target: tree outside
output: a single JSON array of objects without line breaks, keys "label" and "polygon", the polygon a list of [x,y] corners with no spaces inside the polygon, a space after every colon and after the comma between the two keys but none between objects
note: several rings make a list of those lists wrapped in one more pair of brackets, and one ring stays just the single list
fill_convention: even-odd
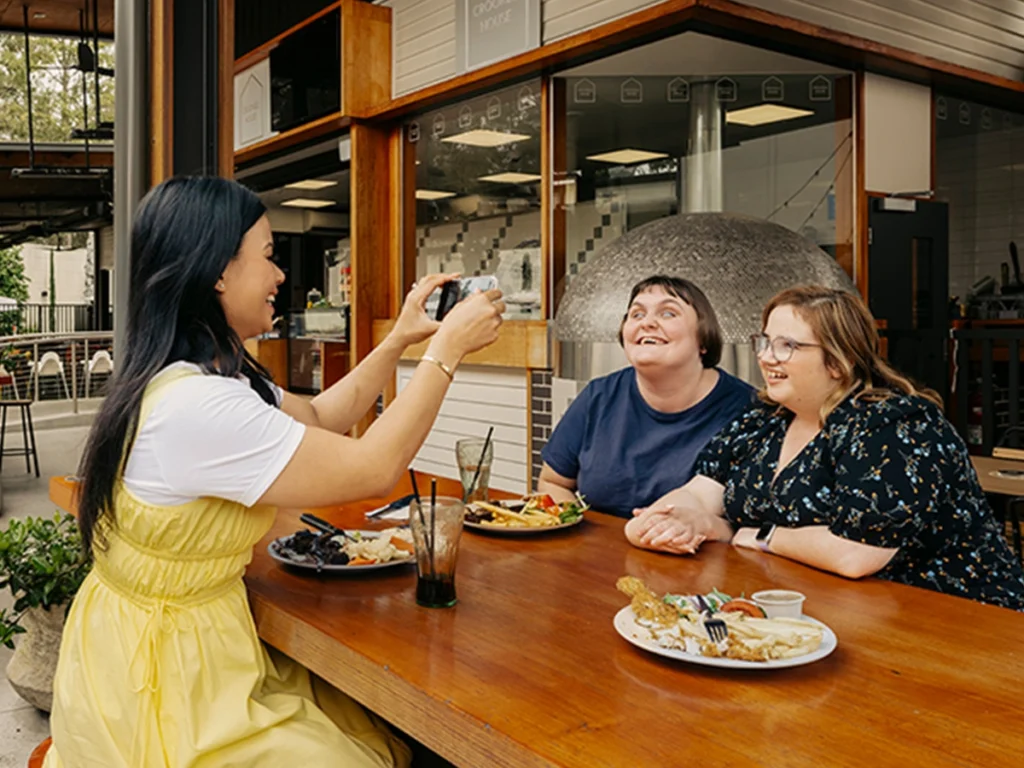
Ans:
[{"label": "tree outside", "polygon": [[[95,127],[97,122],[95,99],[94,75],[77,71],[77,40],[69,38],[30,36],[31,52],[34,138],[36,142],[72,143],[71,131],[84,125],[83,102],[83,77],[86,81],[89,109],[89,128]],[[28,141],[28,105],[26,79],[26,62],[23,35],[3,32],[0,36],[0,141]],[[101,120],[113,122],[114,117],[114,78],[100,76]],[[113,68],[113,43],[100,41],[99,66]]]},{"label": "tree outside", "polygon": [[[21,256],[20,246],[6,249],[0,249],[0,296],[15,300],[19,302],[25,302],[29,297],[29,283]],[[18,310],[0,312],[0,335],[11,335],[18,321],[20,314]]]}]

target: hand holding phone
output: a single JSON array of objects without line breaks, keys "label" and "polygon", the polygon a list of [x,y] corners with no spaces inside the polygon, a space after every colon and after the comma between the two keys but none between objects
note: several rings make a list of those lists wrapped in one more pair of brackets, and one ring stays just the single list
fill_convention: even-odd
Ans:
[{"label": "hand holding phone", "polygon": [[[498,288],[498,281],[493,275],[462,278],[445,283],[440,290],[435,292],[437,304],[435,319],[440,323],[456,304],[478,290],[482,292]],[[434,299],[433,294],[428,302],[428,306]]]}]

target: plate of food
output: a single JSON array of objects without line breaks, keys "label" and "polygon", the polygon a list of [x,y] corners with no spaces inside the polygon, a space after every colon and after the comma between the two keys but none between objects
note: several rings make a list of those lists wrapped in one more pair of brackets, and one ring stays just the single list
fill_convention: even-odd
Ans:
[{"label": "plate of food", "polygon": [[825,658],[837,648],[837,638],[833,631],[823,623],[804,615],[799,618],[767,618],[759,606],[742,598],[734,598],[716,590],[706,595],[656,595],[639,579],[627,576],[618,580],[616,587],[631,598],[631,604],[618,612],[614,619],[614,627],[624,639],[643,650],[662,656],[699,665],[746,670],[775,669],[805,665]]},{"label": "plate of food", "polygon": [[519,500],[502,501],[497,503],[475,502],[467,505],[464,524],[467,528],[509,535],[530,535],[573,527],[581,523],[585,512],[589,507],[579,494],[570,502],[555,502],[550,495],[536,494]]},{"label": "plate of food", "polygon": [[408,528],[391,528],[379,531],[357,530],[346,531],[344,536],[301,530],[292,535],[276,539],[268,545],[268,552],[272,558],[284,565],[321,572],[362,572],[412,563],[415,559],[411,533]]}]

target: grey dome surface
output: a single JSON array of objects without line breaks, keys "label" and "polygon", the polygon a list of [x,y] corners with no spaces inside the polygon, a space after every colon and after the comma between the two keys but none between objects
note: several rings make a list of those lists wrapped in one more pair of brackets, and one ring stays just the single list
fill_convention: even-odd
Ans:
[{"label": "grey dome surface", "polygon": [[725,213],[690,213],[663,218],[638,227],[603,248],[569,284],[555,317],[555,339],[568,342],[615,342],[632,286],[648,276],[663,274],[686,278],[697,284],[708,297],[721,324],[725,343],[742,344],[760,329],[760,314],[766,302],[780,290],[799,284],[814,283],[856,292],[851,280],[831,256],[800,235],[780,225],[752,217]]}]

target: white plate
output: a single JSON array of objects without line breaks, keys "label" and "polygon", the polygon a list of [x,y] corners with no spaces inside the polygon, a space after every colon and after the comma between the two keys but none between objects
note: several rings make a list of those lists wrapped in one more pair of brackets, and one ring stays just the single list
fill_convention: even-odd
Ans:
[{"label": "white plate", "polygon": [[715,667],[747,670],[754,669],[774,669],[806,665],[822,659],[832,653],[837,646],[837,638],[833,631],[821,622],[804,615],[802,619],[819,624],[823,629],[823,636],[821,644],[814,652],[797,657],[759,662],[722,658],[709,657],[690,653],[677,649],[663,647],[653,640],[648,629],[636,623],[632,608],[627,605],[615,615],[614,622],[615,629],[624,639],[643,650],[662,656],[695,664]]},{"label": "white plate", "polygon": [[561,530],[579,525],[583,520],[585,516],[582,516],[574,522],[550,526],[525,527],[518,527],[502,526],[485,523],[477,523],[468,521],[464,521],[464,526],[469,529],[485,531],[491,533],[514,536],[523,535],[532,535],[545,533],[553,531]]},{"label": "white plate", "polygon": [[[395,559],[388,562],[354,566],[348,565],[305,563],[307,562],[298,562],[282,555],[278,550],[282,542],[292,537],[286,536],[272,541],[268,546],[268,553],[274,560],[291,567],[319,572],[344,573],[356,573],[403,565],[415,562],[415,557],[412,553],[407,558]],[[364,538],[376,538],[380,535],[379,531],[357,530],[349,530],[348,533],[358,533]]]}]

